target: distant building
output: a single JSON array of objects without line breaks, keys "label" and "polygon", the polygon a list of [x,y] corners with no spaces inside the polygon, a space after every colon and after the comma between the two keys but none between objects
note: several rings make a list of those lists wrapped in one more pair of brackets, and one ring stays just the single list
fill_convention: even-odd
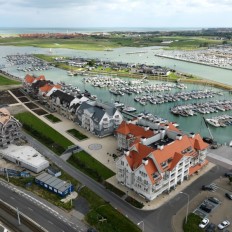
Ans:
[{"label": "distant building", "polygon": [[123,117],[121,113],[113,106],[106,104],[94,101],[92,102],[85,102],[83,103],[77,108],[76,113],[76,117],[75,122],[76,122],[81,126],[92,133],[100,137],[103,137],[108,135],[113,134],[114,130],[119,126],[123,119]]},{"label": "distant building", "polygon": [[27,74],[24,79],[23,84],[24,90],[29,93],[31,93],[32,89],[32,84],[42,80],[43,81],[45,80],[45,76],[43,75],[37,77],[29,74]]},{"label": "distant building", "polygon": [[49,167],[49,162],[37,151],[32,147],[28,146],[17,146],[13,144],[11,144],[8,148],[2,149],[0,151],[1,155],[6,159],[16,164],[21,167],[25,168],[35,173],[38,173]]},{"label": "distant building", "polygon": [[58,178],[52,175],[45,173],[43,173],[41,174],[35,178],[35,182],[45,188],[63,197],[64,197],[74,191],[74,187],[72,184]]},{"label": "distant building", "polygon": [[124,154],[116,161],[116,177],[118,182],[126,186],[148,200],[153,200],[161,194],[165,192],[168,192],[174,189],[191,175],[199,170],[208,163],[206,157],[208,144],[204,142],[199,134],[184,135],[170,123],[168,124],[157,124],[157,129],[151,129],[148,127],[143,127],[129,123],[123,122],[116,131],[116,135],[118,140],[118,144],[119,148],[124,150]]},{"label": "distant building", "polygon": [[7,147],[9,143],[10,144],[21,138],[21,128],[22,126],[20,122],[12,116],[10,114],[8,110],[4,108],[0,108],[0,146],[3,147]]}]

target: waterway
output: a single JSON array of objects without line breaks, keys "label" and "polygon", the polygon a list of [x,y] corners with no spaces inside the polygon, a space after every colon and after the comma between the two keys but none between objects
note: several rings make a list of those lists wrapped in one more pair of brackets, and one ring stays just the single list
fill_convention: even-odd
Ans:
[{"label": "waterway", "polygon": [[[17,66],[10,66],[3,57],[9,54],[14,54],[18,53],[22,54],[29,53],[27,54],[36,53],[45,54],[55,56],[72,56],[88,58],[98,58],[103,60],[116,61],[131,63],[140,63],[164,66],[174,68],[179,71],[193,74],[203,78],[216,81],[230,85],[232,85],[232,71],[218,68],[211,67],[163,58],[157,57],[154,55],[163,48],[159,47],[135,48],[119,48],[112,51],[81,51],[66,49],[52,49],[52,54],[49,53],[49,49],[36,48],[32,47],[26,47],[2,46],[0,49],[0,65],[4,63],[7,67],[3,69],[18,77],[23,78],[26,74],[25,72],[17,71]],[[149,102],[145,107],[133,101],[135,94],[116,97],[110,93],[107,88],[98,88],[94,87],[89,84],[84,84],[82,81],[83,76],[78,76],[72,77],[68,76],[66,71],[55,68],[51,70],[32,72],[35,74],[45,74],[46,78],[56,82],[63,81],[66,83],[78,86],[81,90],[85,89],[98,96],[98,99],[102,101],[110,101],[119,100],[123,102],[127,105],[131,105],[137,108],[137,112],[148,112],[178,123],[183,131],[188,132],[198,132],[205,136],[209,136],[209,133],[203,121],[202,115],[198,114],[197,116],[187,117],[175,116],[170,113],[169,108],[178,103],[168,103],[157,105],[151,105]],[[232,126],[228,126],[224,128],[218,128],[210,127],[212,133],[215,139],[221,143],[229,143],[232,139]],[[187,104],[193,102],[201,102],[225,99],[232,99],[232,94],[224,90],[223,96],[218,96],[214,98],[201,100],[193,100],[181,102],[177,104]],[[187,90],[213,89],[211,86],[204,86],[189,84],[187,84]],[[205,116],[208,117],[212,117],[216,115],[225,114],[223,111]],[[130,54],[126,54],[129,52],[137,52],[142,50],[146,53]],[[232,111],[227,111],[226,113],[232,115]],[[150,81],[150,83],[156,83],[159,81]],[[182,90],[173,89],[173,92]]]}]

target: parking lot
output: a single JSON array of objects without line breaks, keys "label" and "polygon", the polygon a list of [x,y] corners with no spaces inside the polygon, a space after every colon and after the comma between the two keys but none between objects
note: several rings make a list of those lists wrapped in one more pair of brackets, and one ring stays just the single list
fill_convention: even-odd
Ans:
[{"label": "parking lot", "polygon": [[[213,187],[213,191],[206,191],[200,190],[199,194],[189,202],[189,213],[193,212],[203,218],[206,217],[209,219],[209,223],[212,223],[216,225],[216,231],[224,231],[226,230],[219,230],[217,227],[218,224],[225,220],[228,220],[232,224],[232,201],[225,197],[225,193],[228,193],[232,194],[232,184],[229,184],[229,178],[221,177],[213,183],[205,183]],[[182,231],[182,224],[184,220],[186,211],[186,205],[173,217],[173,222],[176,221],[173,225],[175,231]],[[218,204],[216,204],[208,200],[206,200],[210,197],[215,197],[221,202]],[[207,206],[207,208],[211,209],[209,213],[199,207],[203,204]],[[226,229],[231,232],[232,232],[232,225],[229,225]]]}]

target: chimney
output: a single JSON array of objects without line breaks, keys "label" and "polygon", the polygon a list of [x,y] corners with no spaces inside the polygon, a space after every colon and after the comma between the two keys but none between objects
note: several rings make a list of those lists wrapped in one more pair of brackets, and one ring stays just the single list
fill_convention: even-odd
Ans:
[{"label": "chimney", "polygon": [[164,139],[165,134],[165,130],[166,129],[162,128],[160,130],[160,139]]},{"label": "chimney", "polygon": [[160,121],[155,121],[155,126],[158,128],[160,125]]},{"label": "chimney", "polygon": [[169,129],[169,125],[167,124],[165,124],[164,128],[165,130]]},{"label": "chimney", "polygon": [[182,135],[181,134],[177,134],[176,139],[177,140],[181,140],[182,139]]},{"label": "chimney", "polygon": [[155,134],[159,133],[158,132],[158,129],[154,129],[153,132]]},{"label": "chimney", "polygon": [[160,143],[157,147],[157,149],[162,150],[163,150],[164,146],[165,145],[160,145]]},{"label": "chimney", "polygon": [[191,137],[189,138],[194,138],[195,137],[195,133],[193,132],[191,132],[189,136]]},{"label": "chimney", "polygon": [[125,122],[127,123],[125,124],[130,124],[131,122],[131,120],[129,120]]},{"label": "chimney", "polygon": [[141,137],[140,142],[141,140],[142,145],[143,144],[146,142],[146,138],[145,137]]},{"label": "chimney", "polygon": [[147,131],[151,128],[148,126],[147,126],[143,129],[146,131]]},{"label": "chimney", "polygon": [[143,164],[146,165],[148,164],[148,159],[147,158],[143,158],[142,161]]},{"label": "chimney", "polygon": [[129,150],[124,150],[124,154],[127,156],[129,156],[129,152],[130,154]]}]

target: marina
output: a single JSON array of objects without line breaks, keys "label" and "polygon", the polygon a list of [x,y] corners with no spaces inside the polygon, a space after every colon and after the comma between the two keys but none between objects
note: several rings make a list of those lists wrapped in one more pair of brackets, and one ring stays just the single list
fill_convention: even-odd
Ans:
[{"label": "marina", "polygon": [[[174,122],[180,125],[180,129],[186,132],[198,132],[205,136],[210,136],[202,118],[204,114],[197,112],[194,116],[184,117],[170,113],[170,109],[179,105],[198,104],[209,103],[209,101],[220,102],[231,101],[232,95],[227,91],[221,89],[217,89],[207,84],[203,85],[185,84],[177,87],[176,84],[162,81],[143,80],[143,83],[139,80],[128,78],[123,78],[115,76],[96,76],[96,77],[77,74],[76,76],[68,76],[66,71],[53,67],[53,69],[33,71],[32,74],[39,75],[44,75],[55,83],[62,81],[79,89],[83,92],[87,91],[98,98],[99,101],[113,103],[118,101],[118,104],[124,104],[124,107],[134,114],[142,114],[146,115],[150,114],[171,122]],[[209,67],[201,65],[197,65],[193,70],[193,64],[184,62],[182,63],[184,68],[172,60],[158,58],[153,55],[160,49],[144,48],[148,52],[145,54],[132,54],[127,57],[126,52],[141,51],[141,49],[131,48],[124,48],[122,49],[115,49],[108,53],[106,58],[104,52],[86,51],[76,51],[67,49],[53,49],[53,56],[64,55],[74,56],[79,56],[92,58],[96,57],[108,60],[118,60],[128,62],[138,62],[142,59],[139,55],[143,56],[143,61],[151,64],[154,62],[158,65],[165,65],[168,67],[174,67],[178,70],[189,70],[189,73],[196,71],[210,78],[215,79],[221,76],[220,81],[231,84],[230,76],[232,71],[220,69]],[[26,47],[22,48],[10,46],[5,47],[0,47],[0,50],[3,57],[0,57],[0,63],[6,67],[7,63],[4,57],[9,54],[19,53],[24,54],[36,53],[48,54],[48,49]],[[217,141],[224,144],[229,144],[232,137],[231,126],[221,127],[211,127],[212,133]],[[18,65],[12,65],[2,69],[2,70],[22,79],[27,73],[17,70]],[[153,104],[149,100],[150,96],[159,99],[162,97],[173,97],[180,97],[180,100]],[[211,117],[219,116],[225,114],[225,111],[219,109],[210,113]],[[116,89],[126,90],[119,95],[110,92],[109,89]],[[186,100],[190,93],[196,92],[195,98]],[[137,98],[142,98],[147,97],[146,103],[134,100]],[[107,79],[116,81],[114,86],[111,81],[107,85],[103,84]],[[197,98],[199,96],[206,94],[208,90],[209,97]],[[136,92],[126,88],[133,88],[140,91]],[[98,84],[102,86],[93,86],[94,82]],[[117,86],[117,82],[121,82],[121,87]],[[102,78],[103,82],[98,80]],[[128,85],[124,83],[130,83]],[[188,104],[185,103],[187,100]]]}]

